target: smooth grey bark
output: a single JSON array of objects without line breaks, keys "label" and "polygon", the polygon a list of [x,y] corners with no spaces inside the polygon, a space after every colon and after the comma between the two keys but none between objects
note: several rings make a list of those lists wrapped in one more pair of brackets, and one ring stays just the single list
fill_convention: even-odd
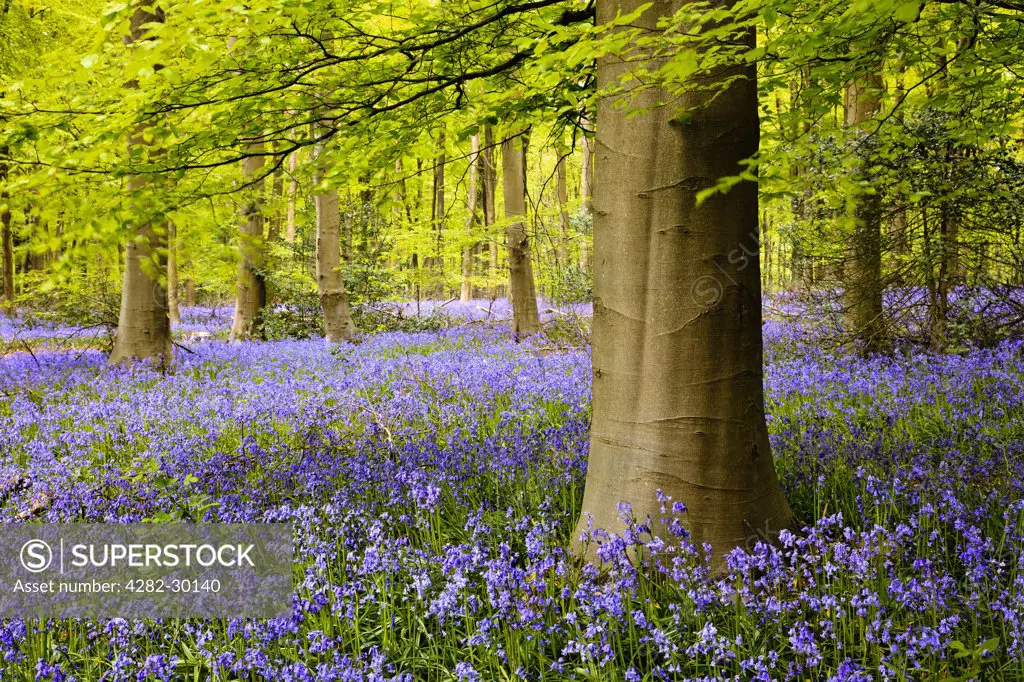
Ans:
[{"label": "smooth grey bark", "polygon": [[474,262],[476,255],[476,244],[473,239],[473,230],[476,223],[478,192],[478,160],[480,148],[480,138],[478,133],[471,137],[471,149],[467,174],[467,217],[466,222],[467,242],[462,249],[462,278],[460,294],[460,301],[465,302],[472,300],[473,291]]},{"label": "smooth grey bark", "polygon": [[566,259],[570,225],[567,205],[568,200],[566,160],[567,153],[560,142],[554,146],[557,159],[556,172],[556,190],[559,212],[559,238],[556,250],[556,261],[559,267],[565,267],[567,263]]},{"label": "smooth grey bark", "polygon": [[286,243],[293,244],[296,240],[296,208],[298,189],[297,168],[298,170],[298,152],[293,152],[289,159],[289,173],[290,179],[288,187],[288,195],[286,212],[285,239]]},{"label": "smooth grey bark", "polygon": [[[315,199],[317,224],[316,241],[316,269],[318,290],[324,318],[325,341],[330,344],[350,340],[356,333],[356,327],[351,316],[350,307],[341,269],[341,218],[339,193],[335,188],[316,192]],[[319,171],[314,178],[314,185],[319,185],[323,176]],[[317,157],[321,155],[323,148],[319,145],[314,152]]]},{"label": "smooth grey bark", "polygon": [[[241,221],[239,257],[237,272],[235,309],[230,336],[232,341],[245,340],[259,335],[259,319],[266,302],[266,286],[263,271],[265,258],[264,247],[265,238],[262,190],[258,187],[251,187],[247,190],[241,212]],[[242,176],[245,183],[253,182],[265,162],[265,157],[258,155],[264,150],[261,144],[249,147],[249,152],[255,154],[242,160]]]},{"label": "smooth grey bark", "polygon": [[167,267],[167,279],[168,313],[171,324],[178,324],[180,320],[180,314],[178,296],[178,284],[177,265],[178,257],[177,234],[177,226],[172,220],[167,220],[168,242]]},{"label": "smooth grey bark", "polygon": [[[876,351],[885,346],[885,327],[883,313],[882,257],[882,197],[879,189],[871,188],[870,159],[861,158],[854,177],[864,186],[848,196],[848,214],[853,225],[844,270],[844,308],[847,326],[864,352]],[[844,104],[846,126],[857,129],[857,135],[865,135],[865,127],[881,109],[880,94],[883,86],[880,71],[876,70],[850,82],[845,91]],[[870,150],[864,150],[863,155],[870,155]]]},{"label": "smooth grey bark", "polygon": [[[118,325],[115,341],[109,359],[111,365],[139,359],[155,361],[160,368],[168,368],[174,361],[166,285],[166,264],[167,232],[162,220],[155,221],[151,218],[133,225],[124,252],[124,265]],[[130,34],[123,39],[127,45],[144,38],[144,24],[163,21],[162,11],[150,12],[140,8],[135,11],[130,20]],[[138,195],[147,184],[143,178],[136,176],[128,181],[129,195]],[[129,137],[128,146],[142,145],[144,128],[140,126]],[[134,88],[138,85],[131,81],[125,87]]]},{"label": "smooth grey bark", "polygon": [[271,186],[271,196],[274,207],[274,212],[267,232],[269,243],[275,243],[279,241],[281,237],[281,231],[283,220],[283,215],[280,209],[280,204],[284,194],[284,174],[283,170],[280,166],[274,169]]},{"label": "smooth grey bark", "polygon": [[[759,145],[758,99],[755,67],[743,63],[704,77],[701,83],[725,88],[714,98],[691,92],[675,98],[659,87],[634,92],[632,107],[643,113],[630,117],[608,96],[598,100],[594,198],[595,290],[593,332],[593,406],[588,468],[578,535],[592,525],[616,533],[625,529],[616,504],[626,500],[641,523],[649,516],[655,531],[667,541],[658,490],[687,506],[684,522],[696,543],[710,543],[717,558],[730,549],[790,527],[794,518],[779,486],[768,439],[763,398],[760,269],[758,254],[758,190],[755,182],[744,182],[697,205],[696,194],[720,178],[740,173],[740,161],[754,155]],[[597,61],[597,91],[619,82],[638,60],[653,71],[658,65],[641,53],[626,63],[609,56]],[[597,24],[635,10],[643,0],[598,0]],[[655,32],[658,20],[681,9],[682,1],[658,2],[633,25]],[[594,543],[576,549],[593,557]]]},{"label": "smooth grey bark", "polygon": [[529,238],[526,228],[527,207],[526,202],[526,152],[525,133],[519,133],[502,142],[502,175],[506,218],[510,221],[506,229],[506,239],[509,263],[509,294],[513,310],[513,321],[512,328],[516,339],[537,333],[540,329],[539,315],[534,281]]},{"label": "smooth grey bark", "polygon": [[[163,225],[155,226],[145,222],[134,229],[125,249],[124,269],[118,327],[115,341],[109,360],[112,365],[137,359],[155,360],[160,367],[166,368],[174,363],[167,291],[161,280],[166,270],[166,230]],[[143,187],[142,180],[129,181],[129,191]]]},{"label": "smooth grey bark", "polygon": [[[580,187],[581,207],[585,214],[592,215],[593,175],[593,158],[594,140],[584,133],[581,137],[581,182]],[[590,251],[589,236],[583,234],[580,243],[578,265],[583,272],[590,272]],[[586,130],[590,130],[590,122],[584,118],[581,122],[581,126]]]},{"label": "smooth grey bark", "polygon": [[447,208],[446,203],[445,183],[446,159],[446,139],[445,132],[442,128],[438,134],[437,143],[437,154],[434,160],[431,201],[431,225],[435,234],[434,255],[426,258],[425,267],[433,271],[431,274],[435,280],[434,285],[429,288],[437,298],[445,296],[445,280],[444,251],[443,247]]},{"label": "smooth grey bark", "polygon": [[488,278],[491,283],[490,292],[490,298],[497,298],[501,292],[501,286],[498,282],[498,264],[499,258],[497,241],[491,233],[491,227],[496,221],[496,204],[497,170],[494,158],[495,141],[492,126],[484,126],[484,146],[482,154],[482,172],[484,225],[488,236]]}]

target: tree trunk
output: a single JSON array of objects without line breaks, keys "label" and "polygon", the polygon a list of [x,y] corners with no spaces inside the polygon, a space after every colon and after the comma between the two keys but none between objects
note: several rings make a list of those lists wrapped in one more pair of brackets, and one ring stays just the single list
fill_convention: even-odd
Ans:
[{"label": "tree trunk", "polygon": [[13,233],[11,227],[11,214],[8,209],[0,218],[2,225],[2,232],[0,232],[0,239],[2,239],[3,271],[3,297],[7,304],[13,308],[15,300],[15,293],[14,282],[15,268],[13,242]]},{"label": "tree trunk", "polygon": [[[174,361],[167,294],[165,286],[167,233],[162,224],[155,225],[152,217],[134,226],[129,235],[124,253],[124,268],[118,327],[115,342],[108,361],[113,364],[139,359],[155,360],[161,368],[168,368]],[[133,13],[130,22],[130,34],[123,39],[127,45],[144,38],[143,24],[164,20],[161,10],[150,12],[140,8]],[[128,181],[129,194],[140,194],[147,182],[137,175]],[[140,126],[128,139],[128,146],[143,144],[144,127]],[[132,82],[125,87],[133,88],[138,86]]]},{"label": "tree trunk", "polygon": [[444,296],[444,253],[443,244],[446,216],[445,174],[446,159],[445,148],[446,141],[444,129],[438,132],[438,155],[435,160],[433,179],[432,222],[435,232],[435,243],[433,267],[436,271],[437,282],[434,291],[439,298]]},{"label": "tree trunk", "polygon": [[516,339],[534,334],[540,330],[540,326],[531,259],[529,238],[525,223],[527,214],[526,197],[526,164],[525,133],[520,133],[502,143],[502,174],[506,217],[510,222],[506,230],[509,264],[509,290],[513,311],[513,333]]},{"label": "tree trunk", "polygon": [[462,279],[460,295],[460,301],[465,302],[472,300],[473,292],[474,260],[476,256],[476,245],[473,234],[476,218],[478,192],[477,183],[477,176],[480,139],[478,134],[472,136],[468,170],[467,207],[467,218],[466,222],[467,240],[462,252]]},{"label": "tree trunk", "polygon": [[293,152],[289,159],[289,176],[290,176],[286,214],[285,237],[285,241],[290,244],[294,244],[296,240],[296,209],[298,189],[297,168],[298,170],[298,152]]},{"label": "tree trunk", "polygon": [[[696,543],[710,543],[717,558],[730,549],[775,535],[794,521],[777,481],[765,421],[762,372],[761,291],[758,249],[758,193],[756,182],[746,181],[697,205],[696,194],[722,177],[740,174],[740,162],[757,152],[759,137],[756,67],[743,63],[702,78],[703,85],[732,83],[712,99],[705,92],[684,94],[677,100],[665,89],[649,88],[634,96],[635,116],[627,116],[611,95],[598,100],[594,205],[595,283],[593,334],[593,411],[587,479],[577,537],[589,524],[615,533],[624,530],[617,504],[626,501],[641,524],[649,515],[654,531],[667,540],[659,491],[686,505],[684,521]],[[597,91],[603,92],[637,61],[608,57],[598,60]],[[598,25],[640,7],[641,0],[598,0]],[[659,19],[678,11],[682,1],[658,3],[634,24],[654,32]],[[658,104],[674,100],[685,112]],[[593,556],[594,543],[579,549]],[[659,68],[648,59],[641,67]]]},{"label": "tree trunk", "polygon": [[[2,292],[4,301],[9,308],[13,309],[14,303],[14,271],[13,236],[11,228],[12,217],[10,203],[10,195],[5,186],[0,196],[0,251],[2,251]],[[6,164],[0,164],[0,184],[6,183],[8,174]],[[0,150],[0,156],[6,155],[6,150]]]},{"label": "tree trunk", "polygon": [[[423,295],[424,275],[421,266],[420,250],[421,246],[418,239],[414,241],[414,250],[410,258],[410,268],[412,272],[411,281],[412,295],[417,304],[417,314],[419,310],[419,302]],[[416,188],[412,196],[412,213],[418,221],[422,214],[424,183],[422,179],[423,171],[423,158],[416,157]]]},{"label": "tree trunk", "polygon": [[359,238],[358,243],[353,243],[354,232],[350,227],[348,248],[350,260],[357,256],[364,257],[372,250],[372,235],[375,233],[378,219],[378,213],[373,191],[370,185],[373,177],[367,176],[359,180],[363,187],[360,193],[360,203]]},{"label": "tree trunk", "polygon": [[[317,225],[316,250],[316,269],[318,290],[324,318],[325,341],[329,344],[350,340],[356,334],[356,328],[351,315],[348,298],[341,269],[341,220],[339,194],[335,188],[316,193],[315,198]],[[318,173],[314,180],[314,185],[319,185],[322,176]],[[323,148],[318,146],[314,154],[319,157]]]},{"label": "tree trunk", "polygon": [[[844,273],[845,278],[844,307],[848,327],[864,352],[876,351],[884,347],[883,291],[881,267],[882,263],[882,196],[874,187],[871,172],[870,150],[862,152],[855,178],[861,185],[848,199],[848,213],[852,222],[852,231]],[[856,144],[866,147],[864,140],[865,128],[881,108],[880,92],[883,86],[879,70],[877,70],[851,81],[845,92],[845,122],[848,127],[857,128]]]},{"label": "tree trunk", "polygon": [[484,149],[482,155],[482,173],[484,208],[484,222],[488,239],[488,279],[491,283],[490,296],[493,300],[502,294],[498,276],[498,245],[490,229],[496,220],[496,204],[497,170],[494,160],[494,153],[495,143],[492,126],[486,126],[484,130]]},{"label": "tree trunk", "polygon": [[[266,302],[266,287],[262,270],[264,266],[264,223],[262,193],[258,187],[250,187],[246,192],[241,214],[242,218],[237,276],[235,310],[230,336],[233,341],[245,340],[260,335],[259,319]],[[254,155],[242,160],[242,178],[247,184],[256,177],[265,162],[265,157],[259,155],[263,150],[262,145],[254,145],[247,150]]]},{"label": "tree trunk", "polygon": [[[280,164],[274,169],[270,191],[270,201],[273,207],[272,216],[269,220],[267,231],[267,245],[273,245],[279,243],[282,237],[282,230],[285,220],[285,213],[282,209],[282,201],[284,197],[284,170]],[[266,305],[272,306],[278,301],[278,293],[273,280],[266,282]],[[272,270],[273,262],[267,269]],[[265,254],[273,253],[265,250]]]},{"label": "tree trunk", "polygon": [[556,190],[559,209],[559,241],[556,251],[557,267],[565,267],[567,263],[567,248],[570,227],[568,210],[567,175],[565,158],[567,153],[561,143],[555,145],[555,152],[557,157],[556,176]]},{"label": "tree trunk", "polygon": [[[593,156],[594,140],[583,133],[581,141],[581,181],[580,190],[582,209],[586,215],[592,215]],[[590,266],[590,252],[589,235],[583,234],[580,241],[579,266],[583,272],[589,272]],[[589,129],[589,121],[583,119],[580,124],[585,130]]]},{"label": "tree trunk", "polygon": [[274,208],[273,215],[268,230],[268,243],[276,243],[281,237],[282,217],[282,213],[280,209],[280,202],[283,197],[284,191],[284,176],[282,167],[278,166],[273,173],[271,188],[271,196]]},{"label": "tree trunk", "polygon": [[407,200],[407,196],[405,180],[403,173],[403,166],[402,159],[398,158],[395,163],[395,173],[396,177],[395,190],[393,199],[396,204],[394,214],[395,222],[400,224],[403,214],[410,224],[412,221],[411,212]]},{"label": "tree trunk", "polygon": [[171,220],[167,220],[168,239],[167,272],[167,289],[169,318],[171,324],[178,324],[180,320],[180,315],[178,299],[178,276],[177,269],[178,253],[176,224]]},{"label": "tree trunk", "polygon": [[194,280],[191,278],[187,278],[184,283],[186,305],[190,307],[195,306],[197,303],[196,289]]},{"label": "tree trunk", "polygon": [[343,207],[340,231],[341,255],[343,265],[350,265],[353,261],[353,203],[351,191],[346,191],[345,203],[340,205],[340,192],[339,195],[339,208]]},{"label": "tree trunk", "polygon": [[[134,230],[125,250],[125,265],[117,335],[109,360],[113,364],[139,359],[155,359],[160,367],[165,368],[174,363],[167,291],[160,280],[166,269],[166,259],[162,254],[167,250],[166,231],[163,226],[156,228],[147,222]],[[134,178],[129,184],[129,191],[140,189],[144,182]]]}]

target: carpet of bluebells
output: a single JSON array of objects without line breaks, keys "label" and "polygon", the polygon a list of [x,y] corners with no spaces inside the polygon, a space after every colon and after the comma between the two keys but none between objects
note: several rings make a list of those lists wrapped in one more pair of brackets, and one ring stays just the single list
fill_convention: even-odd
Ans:
[{"label": "carpet of bluebells", "polygon": [[[399,681],[586,680],[1020,680],[1024,673],[1024,345],[1013,342],[943,357],[912,352],[868,361],[814,346],[801,323],[770,321],[764,325],[769,428],[783,486],[807,527],[799,534],[767,528],[728,557],[726,571],[710,571],[700,548],[650,537],[640,519],[626,537],[604,540],[601,567],[575,562],[568,551],[585,473],[590,394],[588,349],[539,336],[516,345],[500,321],[508,310],[483,303],[458,307],[464,323],[431,333],[382,333],[331,350],[317,340],[230,344],[217,338],[231,316],[218,308],[184,311],[178,369],[167,377],[141,366],[113,369],[95,350],[12,352],[0,359],[0,510],[3,522],[169,520],[294,523],[297,552],[293,617],[281,621],[0,621],[1,680],[140,682],[147,680]],[[628,545],[647,545],[645,565],[630,563]],[[684,501],[665,500],[665,515],[685,519]]]}]

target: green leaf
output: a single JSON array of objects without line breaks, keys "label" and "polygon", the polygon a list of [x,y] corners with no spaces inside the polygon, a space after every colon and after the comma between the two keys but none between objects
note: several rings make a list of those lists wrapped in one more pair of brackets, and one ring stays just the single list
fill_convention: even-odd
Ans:
[{"label": "green leaf", "polygon": [[987,640],[980,645],[980,652],[993,652],[997,650],[999,646],[1001,639],[999,636],[997,636]]},{"label": "green leaf", "polygon": [[917,0],[911,0],[908,2],[904,2],[896,6],[893,12],[893,18],[904,23],[912,23],[917,21],[920,15],[922,3]]}]

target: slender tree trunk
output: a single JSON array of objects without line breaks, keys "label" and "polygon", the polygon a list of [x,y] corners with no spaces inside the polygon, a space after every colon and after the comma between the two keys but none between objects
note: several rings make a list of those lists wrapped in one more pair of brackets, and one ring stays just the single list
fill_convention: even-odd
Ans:
[{"label": "slender tree trunk", "polygon": [[[891,262],[895,272],[894,283],[903,285],[904,258],[910,254],[910,243],[908,231],[908,218],[907,199],[904,194],[900,194],[896,199],[889,225],[893,255]],[[895,83],[894,92],[895,106],[899,106],[894,113],[894,119],[901,127],[905,122],[905,106],[902,102],[906,96],[905,80],[906,66],[905,58],[901,55],[895,66]]]},{"label": "slender tree trunk", "polygon": [[[944,260],[941,254],[942,245],[941,240],[938,245],[940,252],[939,257],[935,258],[932,230],[932,225],[927,207],[922,204],[921,209],[922,235],[922,252],[928,307],[927,332],[929,343],[934,350],[941,351],[945,346],[945,306],[941,301],[940,282],[944,274]],[[942,229],[940,217],[940,234]],[[939,271],[936,277],[936,270],[937,266]]]},{"label": "slender tree trunk", "polygon": [[[950,202],[944,198],[939,202],[938,239],[938,267],[935,279],[934,298],[930,320],[929,339],[932,350],[944,353],[948,344],[948,315],[950,288],[957,279],[957,271],[959,267],[959,260],[957,252],[958,231]],[[952,171],[952,145],[947,141],[944,146],[945,152],[945,164],[944,171],[948,184]]]},{"label": "slender tree trunk", "polygon": [[[285,220],[285,212],[282,208],[282,201],[284,197],[284,169],[279,165],[274,169],[270,192],[271,202],[273,210],[267,231],[267,246],[278,244],[282,238],[282,230]],[[265,281],[267,305],[273,306],[279,296],[273,281]],[[267,257],[274,252],[264,250]],[[267,269],[272,271],[272,263]]]},{"label": "slender tree trunk", "polygon": [[280,208],[280,203],[284,193],[284,171],[279,165],[274,171],[271,187],[271,196],[274,208],[273,214],[268,230],[268,243],[276,243],[281,237],[282,218],[283,218]]},{"label": "slender tree trunk", "polygon": [[466,224],[467,240],[462,253],[462,279],[460,295],[460,301],[467,302],[472,300],[473,292],[474,261],[476,252],[476,245],[473,234],[476,221],[478,191],[477,184],[477,178],[480,138],[478,134],[472,136],[468,170],[467,207],[467,219]]},{"label": "slender tree trunk", "polygon": [[[706,86],[738,77],[712,99],[702,92],[674,97],[663,89],[648,88],[633,97],[639,114],[628,118],[611,96],[598,100],[594,205],[596,262],[593,335],[593,411],[587,479],[577,537],[589,524],[615,533],[624,530],[617,504],[626,501],[641,524],[649,515],[654,531],[671,543],[665,528],[659,491],[686,505],[685,523],[695,543],[710,543],[716,556],[792,525],[792,514],[778,484],[768,438],[763,399],[760,266],[757,253],[758,199],[756,183],[746,181],[697,205],[695,195],[721,177],[738,175],[741,161],[757,152],[759,136],[756,67],[743,63],[702,79]],[[598,60],[597,91],[602,92],[638,61],[606,57]],[[598,25],[640,7],[641,0],[598,0]],[[659,19],[674,13],[684,4],[679,0],[657,4],[633,24],[654,32]],[[726,258],[741,251],[745,258]]]},{"label": "slender tree trunk", "polygon": [[[844,273],[845,278],[844,305],[848,326],[864,352],[879,350],[885,346],[885,329],[883,316],[882,255],[882,196],[879,189],[874,189],[870,158],[861,158],[856,178],[865,186],[871,188],[857,191],[849,198],[849,215],[852,221],[852,231]],[[847,127],[858,128],[856,144],[862,144],[866,126],[881,109],[880,95],[883,86],[880,72],[876,70],[852,80],[845,91],[845,120]],[[864,157],[870,157],[871,151],[862,151]]]},{"label": "slender tree trunk", "polygon": [[[420,244],[416,243],[410,259],[410,267],[412,271],[412,295],[417,304],[417,314],[419,310],[419,303],[423,294],[423,282],[424,278],[421,266],[421,260],[419,252]],[[422,214],[424,183],[422,179],[423,169],[423,162],[421,158],[416,158],[417,169],[416,174],[416,190],[413,194],[412,209],[413,214],[419,219]],[[430,217],[433,219],[433,209]]]},{"label": "slender tree trunk", "polygon": [[[13,308],[15,300],[15,291],[14,284],[15,268],[13,242],[13,233],[11,227],[11,212],[7,209],[0,217],[0,224],[2,224],[2,232],[0,232],[0,240],[2,240],[3,270],[3,297],[7,304]],[[9,202],[9,194],[3,199]]]},{"label": "slender tree trunk", "polygon": [[482,155],[482,175],[484,206],[484,221],[488,245],[488,279],[491,283],[490,296],[493,300],[502,294],[498,276],[498,245],[491,229],[496,220],[496,204],[497,170],[494,158],[495,143],[492,126],[486,126],[484,130],[484,149]]},{"label": "slender tree trunk", "polygon": [[296,212],[298,189],[297,168],[298,170],[298,152],[293,152],[289,159],[289,174],[290,178],[288,192],[288,196],[286,212],[285,241],[290,244],[294,244],[296,240]]},{"label": "slender tree trunk", "polygon": [[893,247],[895,251],[898,255],[904,256],[909,254],[909,240],[907,220],[907,211],[905,206],[902,204],[896,207],[895,212],[892,218],[891,227]]},{"label": "slender tree trunk", "polygon": [[[125,250],[124,274],[117,335],[109,360],[113,364],[139,359],[155,359],[159,366],[166,368],[174,363],[167,290],[161,280],[166,271],[166,258],[162,254],[166,252],[166,230],[163,225],[157,226],[147,223],[135,228]],[[129,184],[129,191],[138,190],[144,186],[144,181],[133,179]]]},{"label": "slender tree trunk", "polygon": [[[241,212],[242,218],[237,276],[235,309],[230,338],[235,341],[248,339],[260,335],[259,320],[262,310],[266,303],[266,287],[263,273],[264,261],[264,223],[262,193],[259,187],[251,187],[247,192]],[[253,155],[243,160],[242,165],[243,180],[248,183],[256,177],[265,162],[265,157],[257,155],[263,152],[262,144],[248,148]]]},{"label": "slender tree trunk", "polygon": [[402,159],[400,158],[396,160],[395,171],[397,179],[395,198],[398,207],[396,210],[396,220],[399,220],[403,211],[408,223],[412,224],[412,215],[411,208],[407,199],[407,192]]},{"label": "slender tree trunk", "polygon": [[197,304],[197,300],[195,283],[192,278],[187,278],[184,283],[186,306],[192,307]]},{"label": "slender tree trunk", "polygon": [[[341,219],[339,195],[337,189],[330,189],[315,195],[317,226],[316,251],[316,267],[318,290],[324,317],[325,341],[329,344],[350,340],[356,333],[356,328],[351,315],[348,297],[343,278],[341,267]],[[319,173],[314,179],[314,185],[319,185],[321,178]],[[318,158],[323,148],[318,146],[315,153]]]},{"label": "slender tree trunk", "polygon": [[273,174],[270,184],[270,202],[273,206],[273,211],[266,229],[266,240],[269,245],[281,239],[281,228],[284,221],[284,215],[281,209],[281,201],[285,195],[285,169],[280,166],[273,169]]},{"label": "slender tree trunk", "polygon": [[350,258],[357,256],[364,256],[371,251],[371,237],[375,232],[378,216],[377,209],[372,188],[369,186],[372,181],[371,175],[360,180],[364,187],[360,192],[361,218],[359,222],[359,243],[354,243],[354,234],[350,228],[348,247]]},{"label": "slender tree trunk", "polygon": [[527,208],[526,201],[526,150],[525,133],[520,133],[502,143],[502,174],[506,217],[510,222],[506,230],[510,274],[509,289],[513,312],[513,332],[516,339],[534,334],[540,330],[540,326],[531,258],[531,250],[526,225]]},{"label": "slender tree trunk", "polygon": [[340,207],[345,208],[341,212],[341,224],[340,233],[341,253],[342,263],[349,266],[353,261],[353,204],[351,191],[346,191],[345,201],[341,204],[339,192],[339,199]]},{"label": "slender tree trunk", "polygon": [[435,232],[435,241],[433,266],[436,271],[437,282],[435,292],[438,297],[443,297],[445,288],[444,279],[445,274],[444,261],[444,237],[446,217],[445,173],[446,159],[445,149],[446,141],[444,129],[438,132],[438,155],[435,159],[433,179],[432,222]]},{"label": "slender tree trunk", "polygon": [[[581,181],[580,190],[582,209],[586,215],[592,215],[593,177],[593,159],[594,139],[583,133],[581,140]],[[590,271],[590,236],[586,234],[581,236],[578,264],[581,270],[586,273]],[[585,130],[589,129],[589,121],[582,119],[581,124]]]},{"label": "slender tree trunk", "polygon": [[[483,153],[478,153],[476,159],[477,187],[477,203],[478,211],[475,217],[477,228],[474,235],[473,264],[475,279],[472,294],[474,298],[489,296],[489,288],[482,285],[481,280],[486,278],[489,267],[490,240],[489,229],[486,225],[487,202],[488,198],[485,189],[484,175],[486,170],[486,166]],[[479,238],[481,234],[480,227],[481,223],[485,226],[483,230],[483,239]],[[478,138],[478,144],[482,141]]]},{"label": "slender tree trunk", "polygon": [[565,267],[567,263],[567,249],[570,226],[568,208],[567,174],[565,158],[567,154],[562,144],[556,144],[555,151],[557,156],[556,177],[556,190],[559,209],[559,239],[556,251],[557,267]]},{"label": "slender tree trunk", "polygon": [[[137,223],[130,232],[125,250],[122,291],[117,332],[109,363],[121,363],[136,359],[155,360],[161,368],[168,368],[174,361],[167,295],[165,286],[167,233],[162,221],[151,216],[147,221],[136,217]],[[130,35],[125,37],[125,43],[129,44],[144,38],[143,24],[163,21],[162,11],[150,12],[140,8],[135,11],[130,20]],[[134,176],[128,183],[128,192],[137,197],[146,186],[146,180]],[[140,126],[129,139],[128,145],[142,145],[144,128]],[[134,81],[125,87],[136,88]]]},{"label": "slender tree trunk", "polygon": [[178,256],[177,233],[176,224],[171,220],[167,220],[168,251],[167,260],[167,289],[169,318],[171,324],[178,324],[180,320],[180,315],[178,297],[178,279],[177,266]]},{"label": "slender tree trunk", "polygon": [[[12,309],[14,305],[14,271],[13,236],[11,228],[12,215],[10,203],[11,199],[9,192],[5,186],[0,196],[0,244],[0,251],[2,251],[2,287],[3,298],[7,306]],[[0,164],[0,184],[6,183],[8,175],[7,164]],[[0,156],[6,156],[7,149],[0,149]]]}]

